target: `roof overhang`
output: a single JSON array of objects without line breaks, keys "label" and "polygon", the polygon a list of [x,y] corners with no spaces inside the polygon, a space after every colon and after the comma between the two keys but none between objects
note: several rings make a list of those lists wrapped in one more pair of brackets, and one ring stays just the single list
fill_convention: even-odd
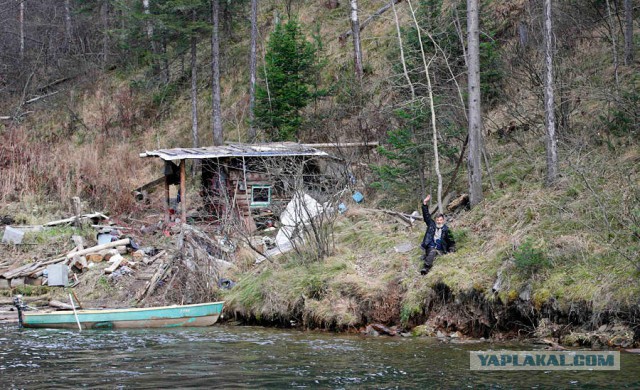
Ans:
[{"label": "roof overhang", "polygon": [[229,144],[220,146],[216,146],[197,148],[184,148],[162,149],[140,153],[140,157],[158,157],[166,161],[171,161],[187,159],[212,159],[242,157],[275,157],[298,156],[332,157],[332,156],[325,152],[309,146],[293,142],[280,142],[278,143],[248,144]]}]

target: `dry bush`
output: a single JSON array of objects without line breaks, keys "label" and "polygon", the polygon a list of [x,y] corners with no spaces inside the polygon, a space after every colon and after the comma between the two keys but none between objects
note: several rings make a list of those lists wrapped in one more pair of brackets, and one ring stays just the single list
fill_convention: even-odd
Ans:
[{"label": "dry bush", "polygon": [[55,145],[49,145],[30,141],[24,126],[17,126],[2,134],[2,147],[0,147],[0,199],[3,203],[20,201],[27,196],[35,196],[41,199],[66,205],[71,197],[78,196],[89,202],[91,207],[117,213],[130,212],[139,207],[135,203],[130,191],[146,179],[143,161],[131,149],[130,145],[115,143],[105,138],[99,137],[94,143],[77,146],[70,143]]}]

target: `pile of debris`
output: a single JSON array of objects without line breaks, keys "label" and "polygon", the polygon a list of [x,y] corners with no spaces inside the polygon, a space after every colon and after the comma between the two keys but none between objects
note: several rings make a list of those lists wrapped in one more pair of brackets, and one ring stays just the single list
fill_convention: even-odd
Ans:
[{"label": "pile of debris", "polygon": [[[48,281],[47,266],[59,264],[64,265],[75,271],[73,275],[77,283],[77,275],[94,267],[98,267],[100,263],[105,262],[104,274],[114,274],[121,266],[136,267],[139,262],[149,266],[166,253],[164,251],[159,252],[153,248],[144,248],[140,249],[130,237],[125,236],[120,232],[128,228],[95,224],[101,221],[110,219],[102,213],[92,213],[51,222],[43,225],[33,226],[6,226],[3,237],[3,244],[21,245],[25,232],[40,231],[50,227],[81,222],[91,223],[94,228],[99,229],[96,237],[97,245],[86,246],[82,236],[77,235],[71,236],[75,247],[71,250],[48,259],[17,265],[13,264],[8,260],[0,263],[0,288],[14,288],[25,285],[46,285]],[[126,259],[123,255],[131,255]]]},{"label": "pile of debris", "polygon": [[[136,229],[119,226],[92,224],[96,230],[95,242],[86,246],[84,238],[76,234],[71,237],[74,248],[58,255],[24,264],[14,264],[11,259],[0,263],[0,288],[14,288],[25,285],[51,285],[48,273],[52,266],[64,266],[65,281],[68,273],[68,287],[76,287],[82,280],[82,274],[94,269],[91,275],[102,274],[111,285],[120,284],[125,287],[123,291],[139,305],[162,287],[165,293],[156,299],[180,302],[196,301],[216,293],[219,288],[231,288],[234,283],[230,280],[228,270],[236,267],[233,263],[237,245],[227,238],[211,236],[191,225],[160,224],[155,230],[145,232],[144,227],[138,231],[143,235],[156,234],[174,238],[177,247],[160,250],[154,247],[139,247]],[[36,227],[30,226],[5,227],[5,236],[9,245],[27,245],[22,242],[24,232],[46,229],[44,224]],[[73,223],[78,218],[70,218],[62,221]],[[51,307],[61,308],[59,305],[49,303]],[[89,219],[97,215],[92,214],[85,216]],[[99,218],[109,219],[101,214]],[[145,281],[143,286],[138,281]]]}]

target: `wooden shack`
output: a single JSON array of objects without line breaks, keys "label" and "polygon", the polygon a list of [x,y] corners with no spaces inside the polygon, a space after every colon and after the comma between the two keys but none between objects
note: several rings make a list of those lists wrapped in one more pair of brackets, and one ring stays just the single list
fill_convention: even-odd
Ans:
[{"label": "wooden shack", "polygon": [[163,149],[141,153],[140,157],[157,157],[165,162],[164,177],[167,214],[171,207],[169,191],[171,185],[179,185],[178,195],[182,221],[186,220],[187,207],[186,196],[179,196],[186,193],[187,160],[194,162],[201,172],[201,193],[204,210],[211,215],[222,215],[232,209],[245,220],[245,224],[249,230],[255,229],[254,217],[259,216],[265,211],[287,203],[291,199],[293,188],[292,180],[306,180],[310,186],[314,184],[308,178],[317,177],[322,165],[321,160],[332,157],[327,153],[308,145],[291,142],[257,144],[235,144],[198,148],[185,148]]}]

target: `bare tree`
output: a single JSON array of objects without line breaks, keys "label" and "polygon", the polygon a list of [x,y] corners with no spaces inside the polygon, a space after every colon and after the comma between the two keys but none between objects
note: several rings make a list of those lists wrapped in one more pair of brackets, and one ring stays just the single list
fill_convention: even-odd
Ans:
[{"label": "bare tree", "polygon": [[483,200],[481,160],[482,136],[481,132],[482,128],[481,105],[479,43],[479,25],[478,4],[478,0],[467,0],[467,31],[468,57],[467,61],[468,69],[468,91],[469,95],[468,99],[469,147],[468,159],[467,159],[470,202],[471,207],[475,206]]},{"label": "bare tree", "polygon": [[436,122],[435,106],[430,71],[429,67],[435,58],[435,54],[428,62],[427,60],[422,39],[421,27],[418,22],[415,11],[410,0],[408,2],[417,33],[424,70],[427,81],[427,85],[429,100],[429,104],[431,115],[434,156],[434,169],[437,177],[438,189],[437,193],[438,209],[441,214],[443,212],[442,195],[442,191],[443,187],[442,182],[442,177],[439,164],[438,141],[438,136]]},{"label": "bare tree", "polygon": [[625,65],[630,67],[633,63],[633,4],[633,0],[624,0],[625,20],[625,30],[624,34],[625,44],[624,51]]},{"label": "bare tree", "polygon": [[25,1],[23,0],[18,0],[19,2],[19,27],[20,35],[19,33],[20,45],[20,59],[24,59],[25,45],[25,38],[24,21]]},{"label": "bare tree", "polygon": [[64,0],[65,22],[65,29],[67,44],[70,46],[72,42],[73,36],[72,37],[73,31],[72,19],[71,12],[71,7],[70,0]]},{"label": "bare tree", "polygon": [[[154,39],[154,27],[151,19],[150,4],[150,0],[143,0],[143,11],[146,17],[145,22],[145,27],[147,38],[151,45],[152,49],[152,53],[155,57],[157,54],[157,48],[156,43]],[[154,57],[154,63],[156,61]]]},{"label": "bare tree", "polygon": [[103,0],[100,8],[100,12],[102,24],[102,65],[103,69],[106,69],[108,60],[109,50],[109,31],[108,33],[109,25],[108,15],[109,11],[109,3],[107,0]]},{"label": "bare tree", "polygon": [[219,59],[220,55],[219,44],[219,0],[212,0],[212,19],[213,23],[211,44],[212,48],[212,59],[211,63],[212,69],[212,116],[213,138],[213,145],[223,145],[223,133],[221,115],[220,79],[220,70]]},{"label": "bare tree", "polygon": [[[191,53],[191,95],[192,131],[193,147],[198,149],[199,145],[198,126],[197,103],[197,37],[195,33],[191,37],[190,47]],[[195,22],[197,19],[197,15],[196,10],[192,10],[192,18]],[[195,166],[198,164],[194,164],[194,174],[195,174],[196,169]]]},{"label": "bare tree", "polygon": [[358,15],[358,7],[357,0],[350,0],[350,5],[351,9],[350,14],[351,26],[353,38],[354,46],[354,58],[355,74],[358,79],[362,79],[363,73],[362,53],[361,48],[360,33],[360,29]]},{"label": "bare tree", "polygon": [[[395,4],[396,0],[391,0],[390,3],[393,10],[400,53],[400,58],[403,68],[403,73],[407,81],[407,83],[410,89],[411,97],[411,104],[415,103],[416,97],[415,88],[409,74],[406,62],[406,58],[404,53],[404,49],[401,31]],[[419,167],[419,174],[421,195],[426,193],[426,181],[424,169],[424,159],[421,153],[418,161]],[[412,130],[412,136],[413,140],[417,145],[417,138],[415,132]]]},{"label": "bare tree", "polygon": [[554,107],[554,73],[553,62],[554,54],[552,16],[552,5],[551,0],[544,0],[544,27],[545,63],[544,95],[546,136],[546,162],[547,166],[546,185],[551,186],[555,183],[558,173],[557,140]]},{"label": "bare tree", "polygon": [[605,2],[607,9],[607,24],[609,32],[611,38],[614,69],[616,92],[619,91],[619,81],[618,62],[617,37],[617,33],[616,22],[613,16],[609,0],[606,0]]},{"label": "bare tree", "polygon": [[256,138],[256,129],[254,124],[255,118],[255,112],[254,114],[255,104],[256,78],[257,48],[257,39],[258,33],[257,24],[258,4],[258,0],[251,0],[251,32],[250,55],[249,64],[250,62],[250,76],[249,99],[249,130],[248,134],[249,142],[254,142]]}]

